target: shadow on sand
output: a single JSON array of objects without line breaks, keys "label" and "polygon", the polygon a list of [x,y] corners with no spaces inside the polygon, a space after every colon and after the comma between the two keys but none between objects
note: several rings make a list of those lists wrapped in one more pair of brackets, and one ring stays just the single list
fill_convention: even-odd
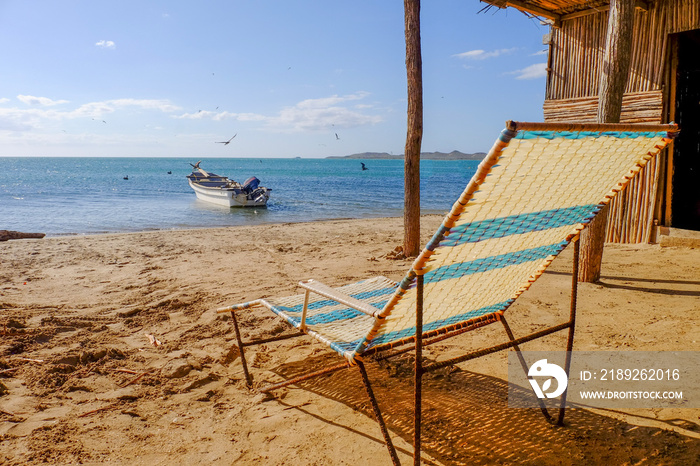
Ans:
[{"label": "shadow on sand", "polygon": [[[508,383],[501,379],[452,367],[425,375],[423,389],[423,450],[442,464],[458,465],[485,464],[585,465],[592,464],[700,464],[700,440],[659,428],[640,427],[579,408],[567,409],[564,428],[548,424],[538,409],[508,408]],[[401,437],[411,445],[413,436],[413,390],[412,359],[406,355],[394,360],[366,364],[374,391],[391,435]],[[351,369],[299,383],[303,389],[348,405],[374,419],[373,414],[358,370]],[[286,379],[338,361],[337,357],[323,355],[301,362],[279,366],[275,371]],[[361,433],[366,437],[382,442],[378,425],[375,431]],[[700,425],[684,427],[700,432]]]}]

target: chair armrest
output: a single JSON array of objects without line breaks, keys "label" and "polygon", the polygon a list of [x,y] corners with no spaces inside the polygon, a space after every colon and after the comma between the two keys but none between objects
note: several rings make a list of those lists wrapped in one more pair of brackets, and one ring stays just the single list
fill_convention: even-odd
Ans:
[{"label": "chair armrest", "polygon": [[313,280],[299,281],[299,286],[320,295],[341,303],[372,317],[377,317],[382,310],[346,294],[343,293],[337,289],[332,288],[317,281]]},{"label": "chair armrest", "polygon": [[238,310],[247,309],[254,306],[262,304],[262,299],[252,301],[236,305],[232,305],[217,309],[216,313],[232,312]]}]

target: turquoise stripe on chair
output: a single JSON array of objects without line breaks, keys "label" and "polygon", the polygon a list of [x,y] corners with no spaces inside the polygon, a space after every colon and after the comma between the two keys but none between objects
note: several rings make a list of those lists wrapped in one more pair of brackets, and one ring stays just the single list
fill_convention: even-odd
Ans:
[{"label": "turquoise stripe on chair", "polygon": [[557,254],[567,246],[567,240],[562,242],[550,245],[518,251],[471,261],[451,264],[448,266],[441,267],[429,272],[424,275],[424,282],[427,284],[464,276],[507,267],[546,258]]},{"label": "turquoise stripe on chair", "polygon": [[513,139],[531,139],[538,138],[553,139],[557,138],[570,139],[575,139],[607,137],[612,137],[621,139],[628,138],[632,138],[645,137],[649,138],[664,137],[667,135],[667,131],[655,132],[634,132],[628,131],[618,132],[612,131],[606,132],[584,131],[579,132],[559,131],[520,131]]},{"label": "turquoise stripe on chair", "polygon": [[518,234],[546,230],[584,222],[593,217],[600,207],[594,204],[555,209],[512,216],[501,217],[463,224],[451,229],[447,238],[440,242],[440,246],[455,246]]},{"label": "turquoise stripe on chair", "polygon": [[[477,309],[461,313],[450,317],[446,319],[440,319],[432,322],[424,323],[423,328],[424,332],[427,332],[456,324],[506,309],[515,299],[513,299],[497,303]],[[391,332],[378,336],[371,341],[367,349],[377,346],[407,338],[415,334],[415,325],[396,332]]]},{"label": "turquoise stripe on chair", "polygon": [[[389,295],[394,293],[397,287],[392,287],[390,288],[386,288],[371,291],[352,294],[350,296],[357,299],[366,301],[374,297],[379,297],[385,295]],[[308,304],[308,310],[316,310],[328,306],[334,306],[338,305],[337,301],[327,299],[314,301]],[[281,309],[285,312],[294,313],[301,313],[303,309],[303,303],[293,306],[275,306],[280,309]],[[383,306],[375,306],[381,308]]]},{"label": "turquoise stripe on chair", "polygon": [[[350,319],[361,316],[365,316],[365,314],[352,308],[343,308],[323,313],[307,316],[305,324],[310,325],[325,324]],[[290,312],[291,308],[282,306],[274,306],[276,312],[281,312],[285,313]],[[301,317],[289,316],[289,320],[298,326],[301,322]],[[383,308],[386,304],[388,300],[384,300],[376,303],[370,303],[379,309]],[[337,302],[333,302],[334,306],[338,304]]]}]

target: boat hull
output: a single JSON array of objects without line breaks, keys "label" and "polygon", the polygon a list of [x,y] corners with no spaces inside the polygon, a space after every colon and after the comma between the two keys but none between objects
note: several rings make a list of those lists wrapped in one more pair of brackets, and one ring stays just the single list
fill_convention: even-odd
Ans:
[{"label": "boat hull", "polygon": [[188,180],[190,186],[195,192],[198,199],[210,203],[226,207],[265,207],[269,198],[269,194],[268,190],[264,189],[256,194],[257,191],[251,194],[246,194],[241,190],[233,188],[205,187]]}]

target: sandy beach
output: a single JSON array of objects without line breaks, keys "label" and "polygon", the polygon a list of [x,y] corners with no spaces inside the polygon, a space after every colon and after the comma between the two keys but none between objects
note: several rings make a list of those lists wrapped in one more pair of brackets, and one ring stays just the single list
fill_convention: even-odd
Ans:
[{"label": "sandy beach", "polygon": [[[377,275],[401,279],[411,262],[386,257],[402,242],[402,218],[384,218],[209,229],[58,237],[0,242],[0,464],[132,464],[387,465],[391,463],[356,369],[344,371],[278,390],[274,399],[246,389],[229,316],[214,312],[219,307],[262,297],[295,294],[297,281],[313,277],[333,287]],[[700,464],[700,409],[600,410],[573,408],[567,412],[566,427],[550,427],[537,410],[507,408],[507,353],[501,352],[426,376],[424,391],[424,465],[496,464],[579,465],[598,464]],[[692,248],[609,244],[605,250],[601,282],[580,285],[575,350],[697,351],[700,347],[700,250]],[[568,316],[571,250],[566,249],[542,277],[507,312],[513,330],[521,335],[564,320]],[[406,357],[367,366],[402,464],[411,464],[413,428],[411,360]],[[250,348],[246,355],[258,386],[343,361],[333,352],[308,337]],[[425,357],[438,361],[503,337],[502,327],[490,326],[430,347]],[[261,308],[239,314],[244,338],[275,335],[286,327],[271,313]],[[562,350],[567,336],[561,332],[523,346],[529,350]],[[425,242],[441,222],[440,216],[425,216],[421,224]]]}]

